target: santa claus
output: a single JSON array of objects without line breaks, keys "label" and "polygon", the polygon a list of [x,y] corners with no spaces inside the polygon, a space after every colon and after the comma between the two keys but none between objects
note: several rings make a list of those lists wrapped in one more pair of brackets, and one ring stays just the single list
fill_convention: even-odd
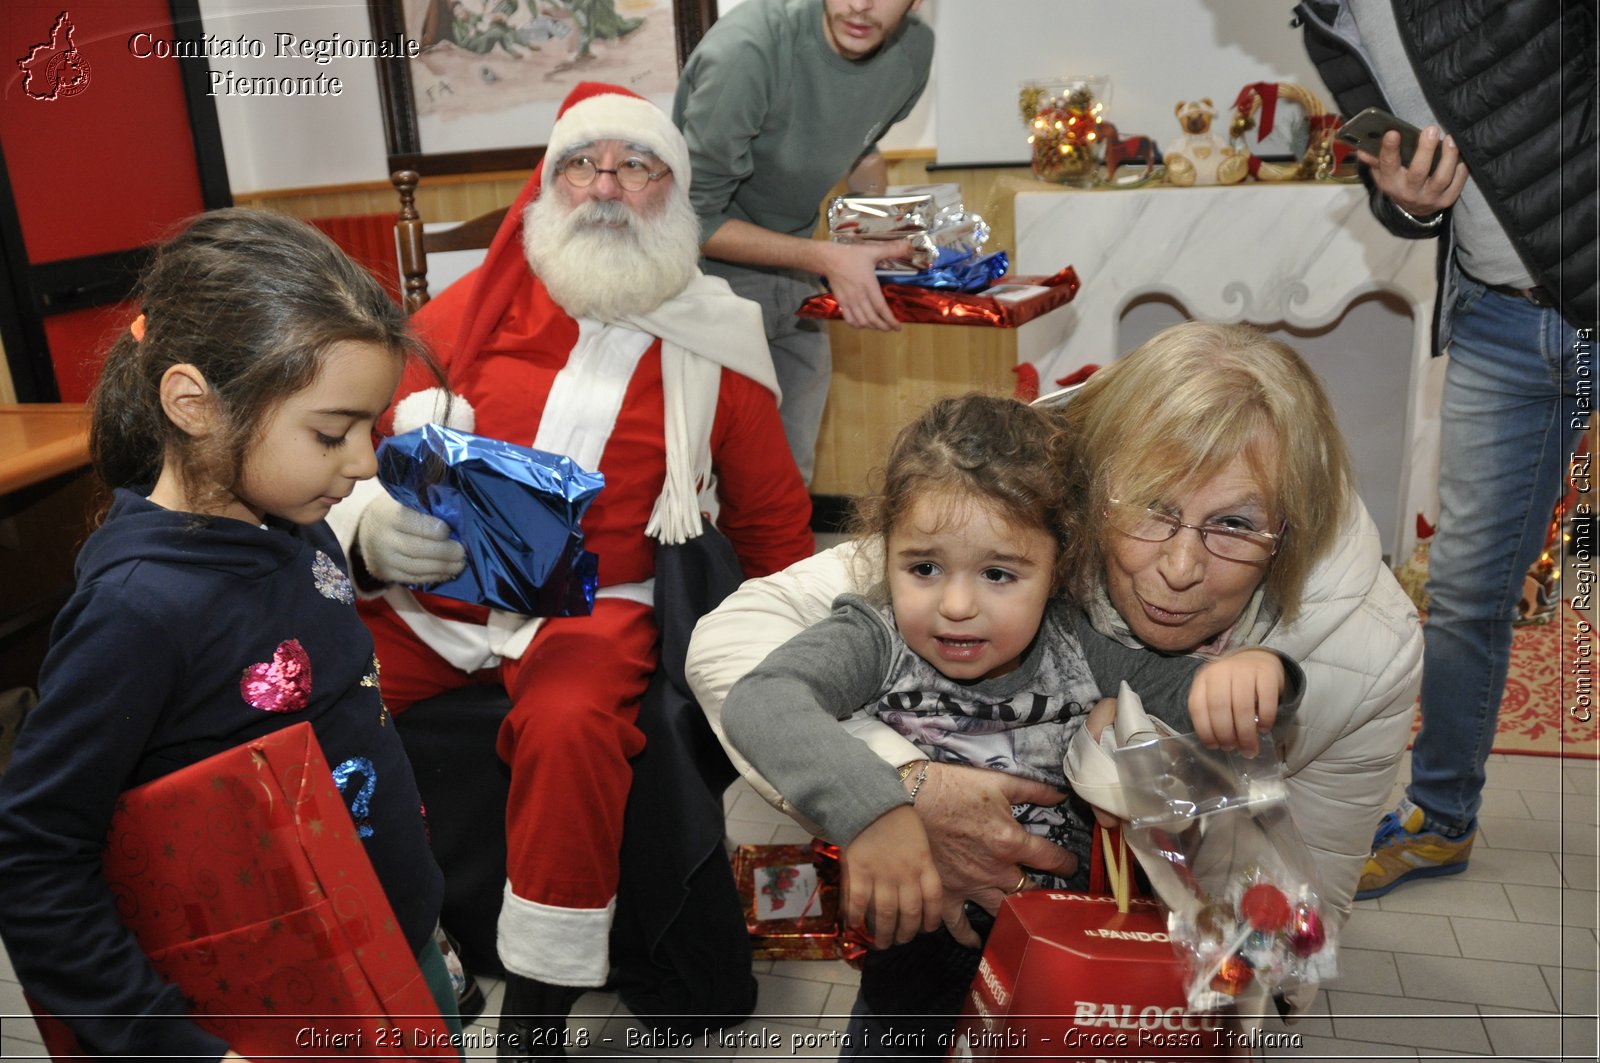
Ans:
[{"label": "santa claus", "polygon": [[400,505],[371,480],[331,515],[367,597],[360,607],[376,639],[385,701],[394,714],[445,690],[487,681],[503,684],[513,705],[498,734],[497,751],[512,773],[506,819],[508,882],[498,922],[498,953],[508,975],[501,1025],[516,1058],[559,1053],[567,1013],[582,990],[605,983],[630,761],[644,746],[635,718],[658,652],[651,588],[656,542],[677,543],[700,533],[704,511],[733,543],[746,577],[768,574],[811,554],[810,501],[785,441],[759,309],[698,270],[698,225],[688,199],[689,163],[685,140],[658,107],[616,86],[584,82],[562,104],[542,162],[509,212],[482,266],[420,309],[412,320],[445,368],[452,392],[448,397],[419,376],[401,382],[394,431],[439,418],[458,428],[568,456],[607,481],[582,521],[587,546],[599,556],[600,587],[591,617],[531,619],[410,590],[459,573],[464,556],[442,521]]}]

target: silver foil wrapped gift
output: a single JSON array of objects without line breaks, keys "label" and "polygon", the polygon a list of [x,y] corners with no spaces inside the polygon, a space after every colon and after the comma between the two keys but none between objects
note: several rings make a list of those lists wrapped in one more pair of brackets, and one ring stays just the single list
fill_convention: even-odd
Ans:
[{"label": "silver foil wrapped gift", "polygon": [[924,233],[900,234],[893,238],[908,238],[912,248],[910,258],[895,257],[879,260],[878,269],[880,275],[912,275],[950,266],[977,257],[981,252],[990,232],[989,225],[978,215],[959,211],[943,215],[940,225]]},{"label": "silver foil wrapped gift", "polygon": [[846,195],[833,198],[827,212],[830,238],[836,243],[909,242],[910,254],[885,255],[878,263],[880,278],[916,275],[979,255],[989,234],[989,227],[979,215],[964,210],[959,184],[950,183],[891,186],[884,195]]},{"label": "silver foil wrapped gift", "polygon": [[378,451],[379,480],[399,503],[442,519],[466,551],[466,568],[453,579],[419,588],[436,594],[529,616],[580,616],[592,613],[599,559],[584,548],[581,517],[604,484],[604,476],[583,470],[566,457],[432,424],[384,440]]},{"label": "silver foil wrapped gift", "polygon": [[830,236],[835,238],[884,236],[897,238],[913,232],[924,232],[934,225],[936,210],[934,196],[923,193],[905,195],[839,195],[830,202],[827,215]]}]

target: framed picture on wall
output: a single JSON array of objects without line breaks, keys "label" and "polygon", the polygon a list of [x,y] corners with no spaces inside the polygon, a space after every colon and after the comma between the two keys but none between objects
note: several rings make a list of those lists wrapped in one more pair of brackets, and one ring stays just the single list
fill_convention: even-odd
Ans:
[{"label": "framed picture on wall", "polygon": [[378,59],[389,169],[411,169],[425,175],[531,168],[537,162],[561,101],[579,81],[603,81],[625,86],[669,110],[682,64],[716,16],[716,0],[367,0],[375,39],[415,42],[416,55]]}]

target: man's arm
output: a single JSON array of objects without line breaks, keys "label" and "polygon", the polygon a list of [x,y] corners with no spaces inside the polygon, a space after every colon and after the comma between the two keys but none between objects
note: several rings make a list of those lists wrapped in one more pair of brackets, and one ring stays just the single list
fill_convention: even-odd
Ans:
[{"label": "man's arm", "polygon": [[815,554],[815,543],[810,527],[811,501],[791,456],[774,397],[761,386],[731,370],[723,368],[711,443],[720,510],[715,523],[733,544],[745,576],[765,576]]},{"label": "man's arm", "polygon": [[902,327],[888,307],[876,275],[876,264],[883,259],[907,256],[912,252],[908,240],[889,243],[849,244],[791,236],[772,231],[746,221],[731,218],[724,221],[701,246],[706,257],[743,264],[778,267],[824,276],[837,300],[844,320],[852,326],[894,331]]},{"label": "man's arm", "polygon": [[[684,133],[690,149],[693,171],[691,198],[702,225],[702,253],[709,258],[745,265],[783,268],[825,277],[839,302],[845,321],[854,326],[897,331],[899,324],[888,309],[875,275],[877,260],[911,253],[907,242],[872,248],[835,244],[771,230],[729,214],[730,205],[740,186],[755,174],[751,145],[759,134],[771,103],[765,78],[756,77],[757,64],[731,61],[733,42],[719,49],[699,48],[683,72],[673,117]],[[862,180],[873,181],[873,167],[884,165],[877,150],[869,150],[856,164],[847,187],[856,190],[855,175],[866,165]],[[744,47],[760,47],[760,40],[743,41]]]}]

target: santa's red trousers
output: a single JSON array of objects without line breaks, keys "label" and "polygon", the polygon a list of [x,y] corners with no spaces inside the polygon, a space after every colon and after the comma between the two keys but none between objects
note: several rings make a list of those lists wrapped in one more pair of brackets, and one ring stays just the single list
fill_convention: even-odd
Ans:
[{"label": "santa's red trousers", "polygon": [[507,874],[512,894],[524,900],[560,909],[603,910],[616,895],[624,809],[631,781],[630,759],[643,751],[644,737],[636,726],[639,704],[656,664],[656,627],[651,607],[622,598],[598,598],[591,617],[547,619],[521,657],[474,674],[454,668],[424,643],[382,598],[361,602],[361,612],[375,639],[385,705],[396,715],[425,698],[472,683],[500,681],[510,696],[511,708],[498,733],[497,754],[510,766],[511,782],[506,814]]}]

